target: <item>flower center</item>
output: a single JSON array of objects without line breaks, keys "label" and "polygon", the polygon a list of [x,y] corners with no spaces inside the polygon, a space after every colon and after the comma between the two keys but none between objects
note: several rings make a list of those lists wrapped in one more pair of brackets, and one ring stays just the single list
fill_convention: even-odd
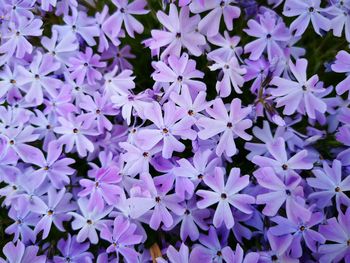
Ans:
[{"label": "flower center", "polygon": [[9,143],[10,145],[14,145],[14,140],[10,140]]},{"label": "flower center", "polygon": [[73,131],[73,133],[77,134],[79,131],[77,128],[74,128]]},{"label": "flower center", "polygon": [[340,192],[341,190],[339,186],[338,185],[335,189],[335,192]]},{"label": "flower center", "polygon": [[165,134],[166,134],[170,131],[166,128],[163,128],[162,132]]},{"label": "flower center", "polygon": [[11,79],[10,82],[12,84],[16,84],[16,80],[15,79]]},{"label": "flower center", "polygon": [[142,156],[143,154],[143,157],[148,157],[149,155],[149,153],[147,152],[143,152]]},{"label": "flower center", "polygon": [[89,219],[85,222],[87,222],[87,224],[91,225],[92,223],[93,222]]},{"label": "flower center", "polygon": [[221,199],[225,200],[227,198],[227,194],[226,193],[222,193],[221,195]]},{"label": "flower center", "polygon": [[100,114],[101,112],[100,108],[99,110],[98,108],[96,111],[96,114]]},{"label": "flower center", "polygon": [[303,226],[300,226],[299,230],[302,232],[306,229],[305,226],[301,225]]},{"label": "flower center", "polygon": [[193,116],[194,115],[194,111],[192,110],[188,110],[188,114],[189,116]]},{"label": "flower center", "polygon": [[288,169],[288,165],[287,164],[283,164],[282,167],[283,170],[287,170]]},{"label": "flower center", "polygon": [[217,251],[217,256],[221,257],[222,256],[222,252],[220,251],[221,250]]},{"label": "flower center", "polygon": [[180,83],[183,79],[183,75],[182,77],[181,75],[177,77],[177,79]]},{"label": "flower center", "polygon": [[285,189],[287,190],[285,191],[288,196],[290,196],[291,195],[291,191],[289,189]]},{"label": "flower center", "polygon": [[155,199],[155,200],[158,204],[161,200],[161,199],[158,195]]},{"label": "flower center", "polygon": [[266,36],[267,39],[270,39],[272,36],[269,32]]},{"label": "flower center", "polygon": [[181,33],[179,31],[177,34],[176,32],[176,37],[177,39],[181,38]]},{"label": "flower center", "polygon": [[314,7],[309,7],[308,11],[309,9],[309,12],[314,12]]},{"label": "flower center", "polygon": [[232,128],[233,126],[231,122],[228,122],[227,124],[227,128]]},{"label": "flower center", "polygon": [[53,210],[49,209],[51,210],[48,210],[47,215],[51,216],[52,214],[53,216]]},{"label": "flower center", "polygon": [[184,213],[185,215],[189,215],[190,213],[190,212],[187,208]]}]

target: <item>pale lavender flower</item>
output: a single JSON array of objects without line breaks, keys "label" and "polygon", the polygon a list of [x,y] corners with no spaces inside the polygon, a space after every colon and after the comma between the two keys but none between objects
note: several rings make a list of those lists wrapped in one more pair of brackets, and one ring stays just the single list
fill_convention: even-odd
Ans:
[{"label": "pale lavender flower", "polygon": [[290,30],[293,32],[295,36],[300,36],[304,33],[308,26],[311,20],[312,25],[314,29],[317,34],[321,35],[320,29],[327,31],[330,29],[330,20],[321,14],[325,10],[320,7],[321,1],[319,0],[301,1],[303,0],[286,0],[284,7],[283,15],[288,17],[292,17],[299,16],[292,23],[290,26]]},{"label": "pale lavender flower", "polygon": [[167,99],[172,92],[179,94],[183,87],[186,86],[190,90],[191,94],[195,94],[201,91],[206,91],[206,84],[198,80],[192,79],[195,78],[203,79],[204,73],[196,69],[196,61],[189,59],[188,54],[184,53],[179,57],[174,55],[170,55],[167,60],[169,66],[162,61],[159,61],[154,64],[156,71],[152,74],[152,78],[157,82],[163,82],[171,84],[169,87],[164,87],[165,93],[163,96],[163,100]]},{"label": "pale lavender flower", "polygon": [[253,212],[251,206],[255,201],[254,197],[246,194],[239,194],[239,192],[249,185],[249,176],[247,175],[240,177],[240,168],[232,168],[225,185],[224,178],[224,173],[221,167],[216,167],[213,175],[205,177],[204,180],[205,184],[210,187],[213,191],[203,190],[199,190],[195,193],[203,198],[197,202],[198,208],[202,209],[210,206],[216,203],[218,203],[213,219],[213,223],[215,227],[220,227],[224,222],[227,229],[233,228],[234,220],[231,210],[231,206],[236,208],[244,213],[249,214]]},{"label": "pale lavender flower", "polygon": [[93,173],[94,180],[82,179],[78,182],[85,188],[80,192],[79,192],[78,196],[83,197],[90,195],[89,204],[89,208],[91,211],[94,207],[97,209],[101,210],[104,208],[105,204],[112,205],[116,203],[118,196],[123,190],[117,185],[122,179],[119,174],[119,170],[116,166],[112,166],[107,168],[100,168],[94,171],[94,175]]},{"label": "pale lavender flower", "polygon": [[21,241],[17,241],[16,245],[12,242],[7,243],[3,248],[3,252],[6,258],[6,260],[0,258],[0,262],[3,263],[29,263],[33,262],[40,263],[45,263],[46,261],[46,256],[38,256],[37,254],[39,250],[39,247],[35,246],[28,246],[26,247]]},{"label": "pale lavender flower", "polygon": [[303,217],[304,220],[309,220],[311,213],[308,209],[305,208],[303,203],[304,199],[303,189],[300,185],[302,179],[298,176],[292,175],[287,178],[283,181],[277,176],[272,168],[266,167],[267,168],[262,168],[253,173],[258,182],[260,186],[268,190],[268,192],[262,193],[256,196],[256,204],[266,204],[262,212],[264,215],[271,216],[275,216],[280,208],[285,204],[286,209],[288,214],[292,215],[296,214]]},{"label": "pale lavender flower", "polygon": [[266,11],[263,15],[259,16],[259,21],[251,19],[248,22],[248,29],[243,29],[248,35],[259,38],[249,43],[244,47],[245,53],[250,53],[249,59],[254,60],[260,59],[262,55],[265,50],[267,51],[268,59],[271,62],[273,58],[283,56],[284,43],[290,39],[290,34],[288,29],[282,21],[277,19],[274,15]]},{"label": "pale lavender flower", "polygon": [[196,14],[208,11],[210,12],[202,18],[198,25],[198,29],[209,37],[213,37],[219,33],[220,22],[222,17],[225,23],[227,30],[232,31],[233,29],[233,19],[238,18],[240,15],[241,11],[239,7],[232,5],[237,1],[231,0],[214,0],[210,1],[205,1],[203,6],[203,4],[197,1],[190,4],[190,8],[191,12]]},{"label": "pale lavender flower", "polygon": [[169,54],[180,56],[181,50],[182,48],[186,48],[189,52],[195,56],[198,56],[202,54],[202,50],[201,48],[206,42],[204,36],[196,31],[197,26],[200,19],[199,14],[191,17],[189,15],[189,8],[186,6],[182,7],[179,15],[177,8],[174,4],[170,4],[169,16],[164,13],[165,12],[159,11],[157,13],[157,18],[161,23],[168,31],[160,30],[151,30],[152,37],[152,41],[150,45],[150,49],[157,49],[162,47],[167,46],[165,50],[161,53],[161,58],[165,57]]},{"label": "pale lavender flower", "polygon": [[52,76],[51,74],[60,68],[60,64],[49,54],[43,54],[38,51],[34,57],[32,62],[27,69],[21,66],[18,66],[19,77],[18,78],[18,83],[22,86],[27,84],[29,88],[26,92],[26,96],[25,97],[26,101],[35,103],[35,105],[39,105],[43,103],[44,95],[48,94],[53,97],[57,96],[57,90],[61,84],[60,80]]},{"label": "pale lavender flower", "polygon": [[206,109],[207,113],[213,118],[204,117],[200,118],[196,123],[196,125],[202,128],[198,133],[198,137],[203,140],[210,138],[220,133],[220,139],[218,144],[216,148],[216,153],[219,157],[225,152],[227,156],[232,156],[236,154],[237,150],[234,140],[235,138],[240,137],[246,140],[250,140],[253,137],[244,131],[252,126],[252,121],[246,118],[251,111],[250,107],[241,108],[241,100],[236,98],[231,102],[229,115],[226,108],[221,99],[216,99],[213,104],[213,107]]},{"label": "pale lavender flower", "polygon": [[72,222],[72,230],[79,230],[76,239],[79,243],[83,242],[87,239],[93,244],[98,244],[99,238],[96,230],[101,231],[105,226],[109,224],[111,220],[104,219],[109,215],[113,208],[112,206],[106,207],[102,210],[95,207],[93,208],[89,208],[89,203],[88,199],[84,198],[79,198],[77,201],[81,214],[74,212],[67,213],[75,218]]},{"label": "pale lavender flower", "polygon": [[29,19],[25,18],[20,18],[17,25],[17,23],[10,23],[8,30],[2,36],[3,42],[0,46],[0,54],[5,54],[5,57],[8,59],[14,55],[19,58],[23,58],[25,54],[31,54],[33,50],[33,46],[27,39],[27,37],[34,36],[39,36],[43,33],[41,27],[43,23],[40,19],[35,19],[33,18]]},{"label": "pale lavender flower", "polygon": [[350,191],[350,176],[342,176],[342,164],[339,160],[334,160],[331,167],[329,166],[327,162],[323,161],[323,169],[317,168],[312,171],[316,178],[311,177],[306,179],[309,185],[317,190],[308,196],[309,199],[316,200],[316,204],[321,208],[331,205],[331,200],[335,195],[336,204],[338,209],[340,209],[341,204],[348,206],[350,205],[350,200],[346,193],[346,192]]},{"label": "pale lavender flower", "polygon": [[97,129],[101,134],[105,129],[110,131],[112,129],[113,125],[106,115],[113,116],[117,115],[117,110],[113,108],[113,104],[109,101],[107,96],[101,96],[99,92],[95,92],[91,98],[89,95],[84,96],[79,104],[80,108],[87,112],[81,115],[85,122],[91,123],[93,127],[97,127]]},{"label": "pale lavender flower", "polygon": [[194,123],[194,121],[190,119],[181,119],[186,114],[182,110],[177,108],[173,102],[170,101],[163,105],[164,114],[162,114],[162,110],[159,104],[155,102],[150,106],[146,108],[144,113],[145,117],[153,122],[156,127],[150,126],[140,129],[136,136],[136,138],[141,146],[148,150],[152,148],[161,141],[163,143],[162,152],[162,156],[169,159],[174,151],[181,152],[185,150],[185,145],[177,139],[179,137],[194,140],[196,137],[196,132],[191,128]]},{"label": "pale lavender flower", "polygon": [[[335,62],[331,67],[334,72],[341,73],[349,73],[350,71],[350,54],[346,51],[342,50],[337,53]],[[344,80],[337,84],[336,88],[337,94],[341,95],[346,92],[350,90],[350,76],[347,76]]]},{"label": "pale lavender flower", "polygon": [[233,86],[235,92],[241,95],[242,91],[240,88],[244,83],[244,79],[243,75],[247,72],[246,68],[241,67],[236,56],[232,55],[229,57],[221,57],[217,55],[213,56],[208,57],[215,62],[213,65],[209,66],[210,70],[214,71],[220,69],[223,75],[221,80],[217,81],[216,86],[216,91],[219,93],[220,97],[228,97],[231,93],[231,86]]},{"label": "pale lavender flower", "polygon": [[295,170],[310,170],[313,166],[312,162],[307,158],[308,154],[307,150],[300,151],[291,157],[288,157],[285,145],[285,141],[282,137],[278,137],[268,144],[266,146],[272,158],[264,156],[254,156],[251,161],[261,167],[270,167],[274,169],[276,173],[284,175],[298,175]]},{"label": "pale lavender flower", "polygon": [[67,64],[69,57],[77,50],[79,46],[75,36],[73,33],[67,33],[63,35],[60,35],[57,30],[52,30],[52,33],[51,38],[49,38],[45,36],[41,39],[41,42],[44,48],[50,52],[52,56],[53,56],[58,60],[66,64]]},{"label": "pale lavender flower", "polygon": [[87,251],[89,248],[89,243],[78,243],[76,235],[72,237],[69,233],[68,236],[66,240],[63,239],[63,238],[58,241],[57,246],[58,250],[61,252],[62,256],[54,256],[53,261],[55,263],[63,263],[67,262],[74,263],[92,263],[93,257],[92,253]]},{"label": "pale lavender flower", "polygon": [[98,133],[94,130],[90,129],[90,123],[87,123],[82,120],[81,116],[75,117],[73,115],[69,115],[67,118],[59,117],[58,120],[61,125],[54,128],[54,132],[62,135],[58,140],[58,142],[65,146],[65,151],[68,152],[72,151],[73,147],[76,146],[76,149],[80,156],[86,156],[88,152],[93,152],[95,147],[93,143],[85,135],[97,135]]},{"label": "pale lavender flower", "polygon": [[274,97],[278,107],[284,106],[283,114],[290,115],[297,111],[308,116],[314,120],[316,117],[316,112],[323,113],[326,111],[327,107],[326,103],[320,98],[316,96],[324,91],[323,83],[319,81],[318,75],[314,75],[308,80],[306,73],[308,62],[306,59],[298,59],[294,65],[290,60],[289,65],[290,69],[296,81],[293,80],[279,77],[274,77],[270,83],[278,87],[275,89],[270,89],[270,94]]},{"label": "pale lavender flower", "polygon": [[168,186],[164,189],[161,190],[156,188],[155,184],[149,174],[142,174],[141,178],[146,186],[144,194],[135,194],[142,190],[138,187],[134,188],[134,195],[129,199],[129,203],[131,207],[131,212],[130,214],[131,218],[139,218],[147,213],[150,217],[149,222],[149,226],[153,229],[157,230],[162,222],[165,227],[171,227],[173,224],[173,217],[170,211],[178,215],[183,214],[185,209],[179,204],[182,199],[175,194],[167,194],[171,189],[172,185]]},{"label": "pale lavender flower", "polygon": [[74,7],[72,10],[72,15],[68,17],[68,14],[64,15],[63,19],[66,25],[54,25],[52,28],[58,30],[59,34],[63,36],[72,33],[76,38],[79,36],[90,46],[96,45],[96,42],[94,38],[99,36],[99,28],[97,27],[95,19],[88,17],[86,13],[81,11],[77,11]]},{"label": "pale lavender flower", "polygon": [[106,31],[111,32],[111,35],[114,36],[118,35],[120,31],[123,24],[124,24],[127,34],[133,38],[134,38],[134,32],[139,34],[143,32],[144,28],[142,24],[131,15],[139,15],[146,14],[150,11],[144,9],[147,4],[146,0],[134,0],[130,4],[128,0],[112,0],[113,4],[117,7],[117,11],[111,16],[106,20],[102,27]]},{"label": "pale lavender flower", "polygon": [[33,197],[33,202],[30,208],[32,212],[42,215],[42,217],[35,227],[34,232],[37,236],[43,230],[42,238],[44,239],[48,237],[51,228],[53,223],[61,232],[65,231],[63,225],[63,221],[68,221],[72,217],[66,212],[72,211],[77,206],[73,203],[70,203],[72,196],[70,193],[66,193],[65,187],[58,192],[53,188],[51,187],[48,189],[47,200],[45,201],[38,197]]},{"label": "pale lavender flower", "polygon": [[131,223],[127,220],[120,216],[115,218],[113,225],[113,230],[106,226],[101,232],[101,238],[106,240],[112,244],[107,248],[107,253],[115,252],[117,255],[117,262],[121,261],[120,260],[120,255],[122,255],[127,263],[133,263],[137,261],[138,254],[133,247],[135,245],[141,243],[142,236],[135,234],[136,225]]},{"label": "pale lavender flower", "polygon": [[69,59],[69,71],[71,71],[71,77],[76,80],[78,84],[83,84],[86,77],[88,84],[92,85],[96,83],[95,79],[96,80],[102,79],[102,74],[96,68],[101,68],[106,66],[106,62],[100,62],[100,56],[96,54],[93,54],[93,50],[89,47],[86,47],[85,53],[79,52],[77,56]]}]

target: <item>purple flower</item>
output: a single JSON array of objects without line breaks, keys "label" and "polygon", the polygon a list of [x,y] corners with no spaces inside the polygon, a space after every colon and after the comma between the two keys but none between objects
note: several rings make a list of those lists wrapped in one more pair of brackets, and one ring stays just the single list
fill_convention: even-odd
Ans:
[{"label": "purple flower", "polygon": [[238,46],[238,44],[240,41],[240,37],[236,36],[230,37],[228,31],[224,31],[224,35],[217,34],[217,35],[210,37],[208,37],[208,41],[216,46],[219,46],[219,48],[215,49],[208,53],[208,57],[213,57],[230,58],[237,55],[238,59],[243,52],[243,48]]},{"label": "purple flower", "polygon": [[182,48],[186,48],[189,52],[195,56],[198,56],[202,54],[201,46],[205,45],[206,42],[204,36],[197,32],[196,31],[197,26],[200,19],[199,14],[191,17],[189,15],[189,8],[186,6],[181,8],[179,15],[177,8],[174,4],[170,4],[169,16],[164,13],[165,12],[159,11],[157,13],[157,18],[161,23],[168,31],[160,30],[151,30],[152,37],[152,41],[150,45],[150,49],[157,49],[162,47],[167,46],[165,50],[162,53],[161,58],[163,58],[169,54],[180,56],[181,50]]},{"label": "purple flower", "polygon": [[52,34],[51,38],[46,37],[44,36],[41,40],[41,42],[44,48],[49,51],[49,53],[53,56],[58,60],[62,62],[67,63],[69,59],[69,56],[73,54],[78,48],[79,46],[75,36],[73,33],[69,33],[62,35],[59,34],[57,30],[52,30]]},{"label": "purple flower", "polygon": [[207,56],[214,61],[214,64],[208,67],[213,71],[220,69],[223,74],[222,80],[216,82],[216,89],[220,96],[221,97],[228,97],[231,93],[231,86],[233,86],[235,92],[241,95],[242,91],[240,88],[244,83],[244,78],[243,76],[246,72],[246,68],[241,67],[238,62],[237,58],[233,55],[230,57],[211,56]]},{"label": "purple flower", "polygon": [[48,237],[52,224],[52,223],[61,231],[65,231],[63,225],[63,221],[68,221],[72,217],[66,213],[75,208],[75,204],[69,202],[72,196],[70,193],[66,193],[65,188],[64,188],[57,192],[54,188],[49,188],[47,193],[47,200],[45,201],[38,197],[33,197],[33,202],[31,205],[31,211],[38,214],[42,215],[42,217],[35,227],[34,232],[37,236],[39,232],[43,231],[42,239],[44,239]]},{"label": "purple flower", "polygon": [[16,23],[10,23],[6,33],[6,30],[2,36],[2,39],[5,40],[0,47],[0,54],[5,54],[5,57],[8,59],[14,55],[19,58],[23,58],[25,54],[31,54],[33,50],[33,46],[27,39],[27,37],[32,36],[39,36],[43,33],[41,27],[43,23],[40,19],[32,19],[22,18]]},{"label": "purple flower", "polygon": [[206,87],[205,83],[197,80],[193,80],[192,78],[198,78],[202,79],[204,75],[201,71],[196,70],[196,63],[194,60],[190,60],[188,54],[184,53],[179,57],[170,54],[168,60],[169,66],[162,61],[156,62],[155,65],[156,70],[152,77],[156,82],[163,82],[168,83],[171,85],[165,89],[165,93],[163,96],[163,100],[168,98],[169,94],[173,92],[179,94],[183,87],[186,86],[190,90],[191,94],[195,94],[201,91],[205,91]]},{"label": "purple flower", "polygon": [[17,154],[19,158],[21,158],[24,162],[31,163],[35,163],[37,159],[41,156],[41,151],[37,148],[27,144],[27,143],[32,142],[37,140],[39,136],[38,134],[34,134],[34,127],[28,125],[24,126],[23,124],[17,127],[13,127],[5,130],[4,134],[7,140],[8,145],[9,157],[12,154]]},{"label": "purple flower", "polygon": [[264,215],[271,216],[275,216],[280,208],[285,203],[286,210],[289,215],[294,215],[295,212],[298,216],[302,216],[303,220],[309,220],[311,214],[309,210],[304,207],[303,200],[303,189],[300,185],[301,179],[299,176],[292,175],[287,177],[284,181],[279,178],[275,173],[272,168],[266,167],[267,168],[262,168],[253,173],[258,182],[260,186],[268,190],[268,191],[257,195],[256,200],[256,204],[266,204],[262,212]]},{"label": "purple flower", "polygon": [[94,148],[93,143],[85,135],[97,135],[98,133],[90,128],[90,123],[83,121],[81,116],[73,117],[73,115],[69,115],[67,118],[59,117],[58,120],[61,126],[54,128],[54,132],[62,135],[58,140],[59,144],[65,145],[65,151],[68,152],[72,151],[73,147],[76,146],[77,152],[82,156],[86,156],[88,152],[93,152]]},{"label": "purple flower", "polygon": [[53,261],[55,263],[65,263],[63,262],[80,263],[84,262],[88,263],[92,263],[93,257],[92,253],[88,252],[87,251],[89,247],[89,243],[78,243],[77,240],[76,235],[72,237],[69,233],[67,239],[68,240],[60,239],[57,245],[58,250],[61,252],[62,256],[54,256]]},{"label": "purple flower", "polygon": [[[81,11],[77,11],[77,9],[73,7],[72,11],[72,15],[69,17],[67,13],[63,18],[66,25],[54,25],[52,28],[58,30],[59,34],[63,36],[66,35],[71,34],[75,35],[75,37],[79,36],[90,46],[96,45],[96,41],[93,39],[99,35],[99,30],[96,24],[95,18],[88,17],[86,13]],[[68,0],[71,1],[73,0]]]},{"label": "purple flower", "polygon": [[186,112],[187,112],[187,115],[183,118],[190,118],[195,120],[201,116],[204,116],[200,113],[210,106],[210,102],[206,102],[206,93],[202,91],[197,94],[193,100],[189,89],[187,86],[183,86],[180,94],[173,92],[170,95],[170,99],[177,104],[180,108]]},{"label": "purple flower", "polygon": [[230,250],[230,247],[222,245],[218,239],[218,235],[214,228],[215,227],[210,227],[209,231],[208,236],[206,236],[202,234],[199,239],[200,244],[195,244],[192,249],[189,262],[223,262],[223,256],[227,254],[225,250]]},{"label": "purple flower", "polygon": [[196,125],[202,128],[198,133],[198,137],[203,140],[208,139],[220,133],[220,139],[218,144],[216,148],[216,153],[219,157],[225,152],[227,156],[232,156],[236,154],[237,150],[234,140],[235,138],[240,137],[246,140],[250,140],[253,137],[244,131],[252,126],[252,121],[246,118],[251,111],[251,107],[241,108],[241,100],[236,98],[232,100],[230,107],[229,115],[224,104],[221,99],[216,99],[213,104],[213,107],[206,109],[207,112],[211,118],[205,117],[200,118],[196,123]]},{"label": "purple flower", "polygon": [[350,260],[350,249],[349,245],[350,235],[350,209],[348,208],[345,214],[339,212],[338,216],[338,220],[334,217],[328,219],[326,225],[320,225],[319,230],[322,235],[328,240],[332,242],[331,244],[327,244],[321,245],[318,252],[322,255],[319,259],[321,263],[332,262],[340,262],[343,260],[346,262]]},{"label": "purple flower", "polygon": [[[179,251],[176,250],[173,246],[169,246],[166,253],[167,257],[171,263],[189,263],[189,248],[183,243],[182,242]],[[162,259],[157,259],[157,263],[165,263],[168,262]]]},{"label": "purple flower", "polygon": [[331,168],[324,160],[323,165],[323,169],[316,168],[312,171],[316,178],[310,178],[312,177],[306,179],[309,185],[317,190],[309,195],[309,199],[316,200],[317,205],[322,208],[331,205],[331,200],[335,195],[335,198],[338,210],[340,209],[341,204],[350,205],[350,200],[346,193],[348,191],[350,191],[350,176],[342,177],[342,164],[339,160],[334,160]]},{"label": "purple flower", "polygon": [[28,246],[26,247],[22,242],[18,241],[17,241],[16,245],[12,242],[7,243],[3,248],[3,252],[6,257],[6,260],[0,258],[0,262],[3,263],[31,263],[29,262],[45,263],[46,261],[46,256],[38,256],[37,254],[39,250],[39,247],[35,246]]},{"label": "purple flower", "polygon": [[228,230],[234,226],[234,219],[231,210],[230,205],[236,208],[244,213],[249,214],[253,212],[249,204],[254,204],[255,200],[254,197],[244,194],[239,194],[237,193],[249,185],[249,176],[247,175],[240,177],[240,168],[232,168],[225,184],[224,179],[224,173],[222,169],[216,166],[213,176],[208,176],[204,178],[205,184],[210,187],[213,191],[203,190],[199,190],[195,193],[203,199],[197,202],[198,208],[202,209],[210,206],[216,203],[218,203],[213,219],[213,223],[215,227],[220,227],[224,222]]},{"label": "purple flower", "polygon": [[[343,50],[337,53],[335,62],[331,67],[334,72],[341,73],[349,73],[350,71],[350,54]],[[349,86],[350,84],[350,76],[347,76],[344,80],[337,84],[336,88],[337,94],[341,95],[347,91],[350,90]]]},{"label": "purple flower", "polygon": [[47,178],[52,184],[56,189],[60,189],[69,183],[71,179],[67,176],[72,174],[76,171],[68,166],[76,162],[71,158],[61,158],[62,148],[57,142],[58,141],[54,141],[49,144],[48,148],[47,157],[45,158],[43,154],[39,155],[35,162],[36,165],[41,167],[33,173],[33,176],[39,177],[43,180]]},{"label": "purple flower", "polygon": [[39,216],[31,212],[28,202],[22,198],[18,198],[15,206],[11,207],[8,214],[9,217],[15,221],[5,229],[5,233],[9,235],[14,234],[13,241],[14,243],[19,239],[27,245],[30,241],[34,243],[36,238],[34,232],[31,227],[35,226],[39,220]]},{"label": "purple flower", "polygon": [[60,64],[56,62],[52,56],[48,54],[44,54],[37,52],[33,60],[28,69],[26,69],[23,67],[19,66],[18,70],[19,74],[18,81],[19,85],[22,86],[27,84],[29,87],[27,91],[25,97],[28,102],[32,102],[36,105],[42,104],[45,90],[50,96],[56,97],[57,93],[57,88],[61,85],[61,81],[49,75],[59,69]]},{"label": "purple flower", "polygon": [[135,0],[131,3],[127,0],[112,0],[113,4],[117,7],[117,11],[105,21],[102,27],[106,31],[111,33],[112,37],[118,35],[121,29],[123,22],[125,27],[127,34],[133,38],[134,38],[134,32],[139,34],[143,32],[144,28],[142,24],[131,15],[139,15],[146,14],[150,11],[144,9],[147,4],[147,2],[143,0]]},{"label": "purple flower", "polygon": [[107,95],[114,95],[127,92],[131,89],[135,89],[135,85],[134,81],[135,77],[131,75],[134,73],[130,70],[126,69],[125,70],[121,69],[117,66],[115,66],[111,71],[105,74],[104,75],[105,84],[104,85],[104,90]]},{"label": "purple flower", "polygon": [[315,253],[317,252],[317,248],[316,244],[322,244],[325,242],[325,238],[318,232],[312,228],[323,221],[324,215],[318,212],[311,214],[310,220],[306,220],[301,217],[296,217],[292,215],[287,214],[287,218],[282,217],[278,216],[271,218],[271,222],[272,221],[277,224],[277,225],[270,228],[269,230],[273,235],[280,236],[288,235],[288,237],[290,244],[289,250],[291,251],[291,256],[295,258],[299,258],[302,256],[303,252],[302,244],[301,243],[303,238],[306,245],[311,251]]},{"label": "purple flower", "polygon": [[214,1],[205,2],[204,5],[200,2],[196,1],[190,4],[190,8],[191,12],[196,14],[208,11],[210,12],[204,16],[198,25],[198,29],[209,37],[213,37],[219,33],[220,21],[223,16],[226,27],[229,31],[233,31],[233,19],[238,18],[240,15],[241,11],[239,7],[232,5],[235,1],[228,0],[224,1],[216,0],[212,0]]},{"label": "purple flower", "polygon": [[129,263],[137,262],[138,253],[134,250],[133,245],[141,243],[142,236],[135,234],[136,225],[131,223],[127,220],[125,220],[120,216],[114,219],[113,227],[112,231],[109,227],[105,226],[101,232],[101,238],[106,240],[112,244],[107,248],[107,253],[115,252],[117,255],[117,262],[121,261],[120,260],[120,254],[123,256],[125,261]]},{"label": "purple flower", "polygon": [[167,194],[171,190],[171,186],[161,190],[156,188],[155,184],[149,174],[142,174],[142,178],[143,182],[146,186],[145,193],[137,193],[142,190],[138,187],[134,187],[134,195],[129,199],[129,203],[131,207],[131,212],[130,214],[131,218],[139,218],[147,213],[149,218],[149,226],[153,229],[157,230],[162,222],[165,227],[171,227],[173,224],[173,217],[170,211],[178,215],[184,214],[185,209],[179,204],[182,199],[175,194]]},{"label": "purple flower", "polygon": [[101,210],[104,208],[104,204],[112,205],[116,203],[118,196],[122,190],[117,184],[122,180],[119,174],[118,168],[114,166],[106,168],[100,168],[95,171],[94,181],[86,179],[82,179],[78,182],[85,188],[78,194],[80,197],[84,197],[90,195],[89,204],[89,209],[91,210],[94,208]]},{"label": "purple flower", "polygon": [[100,62],[100,55],[94,54],[91,48],[87,46],[85,53],[79,52],[77,56],[70,59],[69,62],[69,69],[71,72],[71,77],[76,80],[78,84],[83,84],[85,77],[89,85],[95,84],[95,80],[99,80],[102,78],[102,74],[95,68],[101,68],[106,66],[106,62]]},{"label": "purple flower", "polygon": [[209,150],[200,150],[196,151],[193,157],[192,162],[184,158],[177,161],[178,167],[174,167],[171,172],[175,175],[176,179],[175,187],[175,191],[179,196],[184,197],[186,191],[192,197],[194,190],[203,179],[208,176],[211,176],[213,170],[219,163],[219,159],[212,156],[212,152]]},{"label": "purple flower", "polygon": [[[196,198],[193,198],[187,201],[185,205],[185,209],[183,215],[175,216],[174,221],[174,226],[181,222],[180,231],[180,236],[182,241],[186,241],[188,237],[193,241],[198,240],[200,234],[199,232],[199,228],[203,230],[207,230],[209,229],[208,225],[206,221],[210,217],[210,213],[209,209],[199,209],[196,204],[197,201]],[[169,229],[173,229],[172,225]]]},{"label": "purple flower", "polygon": [[269,152],[273,158],[262,156],[253,156],[252,162],[262,167],[272,167],[276,173],[286,175],[294,175],[299,176],[294,170],[307,170],[312,168],[313,164],[307,159],[308,151],[304,150],[300,151],[293,156],[292,157],[288,157],[285,145],[285,141],[282,137],[278,137],[272,142],[266,145]]},{"label": "purple flower", "polygon": [[102,134],[105,128],[110,131],[114,125],[110,121],[105,115],[113,116],[117,114],[117,110],[114,109],[112,103],[109,101],[107,96],[102,96],[97,92],[93,94],[93,98],[87,95],[83,97],[79,105],[81,109],[85,110],[87,112],[81,115],[84,121],[94,124],[92,127],[96,126],[98,131]]},{"label": "purple flower", "polygon": [[248,22],[248,29],[243,29],[248,35],[259,38],[249,43],[245,47],[245,53],[250,53],[249,59],[254,60],[258,60],[266,49],[269,61],[276,57],[283,56],[283,43],[290,39],[290,34],[288,29],[283,22],[284,21],[279,20],[270,13],[266,12],[261,16],[259,16],[259,21],[251,19]]},{"label": "purple flower", "polygon": [[307,2],[300,0],[286,0],[284,7],[283,15],[290,17],[298,16],[298,18],[294,20],[290,26],[291,33],[293,31],[295,36],[301,36],[305,31],[311,20],[314,29],[317,34],[321,35],[320,29],[327,31],[330,29],[330,21],[324,16],[320,13],[325,10],[320,7],[321,1],[319,0],[312,0]]},{"label": "purple flower", "polygon": [[96,229],[97,230],[101,231],[110,220],[103,219],[112,211],[113,207],[105,207],[104,209],[100,209],[96,207],[92,208],[89,208],[89,201],[85,198],[79,198],[77,202],[80,210],[81,214],[74,212],[67,213],[75,218],[72,222],[72,229],[76,230],[80,229],[76,238],[79,243],[84,242],[87,238],[93,244],[97,244],[99,239]]},{"label": "purple flower", "polygon": [[290,60],[289,65],[290,69],[296,81],[279,77],[274,77],[270,83],[278,87],[275,89],[270,89],[270,94],[274,97],[278,107],[284,106],[283,114],[290,115],[297,111],[303,114],[307,114],[310,118],[315,119],[316,117],[316,112],[323,113],[326,111],[327,107],[326,103],[322,99],[317,97],[317,94],[324,92],[323,83],[319,81],[318,75],[314,75],[309,79],[307,79],[306,73],[308,62],[306,59],[298,59],[294,65]]},{"label": "purple flower", "polygon": [[137,135],[136,140],[140,143],[138,144],[148,150],[152,148],[161,141],[163,143],[162,152],[162,156],[169,159],[174,151],[181,152],[185,150],[185,145],[179,141],[176,137],[179,137],[194,140],[196,137],[196,132],[190,128],[194,125],[194,121],[190,119],[181,119],[186,114],[181,110],[176,108],[175,104],[170,101],[163,105],[164,113],[162,115],[162,110],[159,104],[155,102],[150,106],[145,109],[144,116],[155,124],[150,126],[140,129]]},{"label": "purple flower", "polygon": [[334,1],[333,1],[329,7],[325,9],[325,12],[329,14],[332,17],[330,21],[330,30],[334,30],[333,31],[334,36],[341,37],[344,29],[345,33],[345,37],[348,42],[350,42],[350,22],[348,17],[350,9],[350,5],[349,5],[348,1],[338,0]]},{"label": "purple flower", "polygon": [[154,155],[161,151],[161,147],[155,147],[150,150],[146,150],[146,149],[139,145],[137,140],[134,145],[130,143],[126,142],[121,142],[120,145],[125,151],[121,156],[121,160],[125,161],[125,165],[123,170],[125,174],[132,176],[139,174],[148,173],[150,167],[150,163]]}]

